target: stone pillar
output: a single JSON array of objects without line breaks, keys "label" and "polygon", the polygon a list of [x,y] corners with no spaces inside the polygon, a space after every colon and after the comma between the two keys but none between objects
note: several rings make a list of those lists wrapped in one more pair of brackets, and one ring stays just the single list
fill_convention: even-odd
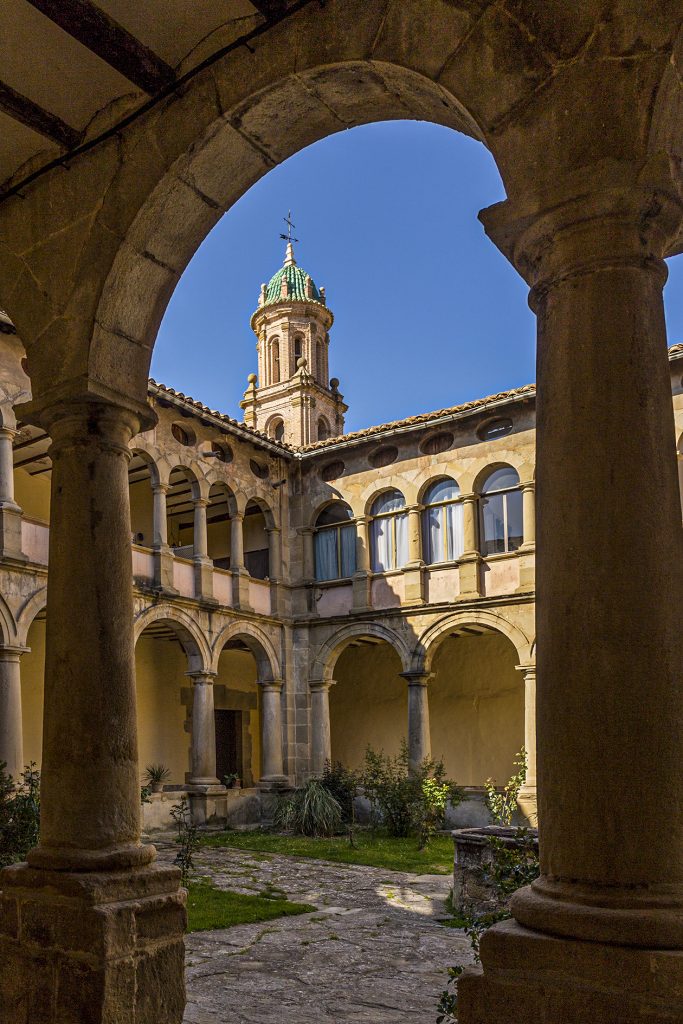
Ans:
[{"label": "stone pillar", "polygon": [[408,506],[408,550],[409,560],[404,569],[404,604],[420,605],[424,603],[424,562],[422,558],[421,541],[421,518],[420,505]]},{"label": "stone pillar", "polygon": [[356,571],[353,576],[352,584],[353,588],[353,611],[368,611],[371,607],[371,577],[369,567],[369,555],[368,526],[366,517],[359,517],[356,521]]},{"label": "stone pillar", "polygon": [[213,592],[213,561],[208,557],[207,522],[206,510],[209,503],[208,498],[196,497],[194,503],[194,525],[193,556],[195,575],[195,596],[214,603]]},{"label": "stone pillar", "polygon": [[529,825],[535,827],[538,821],[537,798],[536,739],[536,665],[519,665],[518,670],[523,673],[524,680],[525,737],[524,742],[527,758],[527,770],[525,783],[518,796],[518,804],[523,815]]},{"label": "stone pillar", "polygon": [[535,551],[536,533],[535,510],[535,483],[532,479],[521,484],[523,505],[523,543],[519,549],[518,556],[520,560],[520,582],[518,592],[524,592],[532,591],[535,586]]},{"label": "stone pillar", "polygon": [[244,563],[243,528],[244,514],[237,512],[231,517],[231,561],[233,606],[238,609],[250,609],[249,592],[249,576]]},{"label": "stone pillar", "polygon": [[17,431],[5,426],[0,426],[0,558],[24,562],[28,559],[22,551],[22,534],[21,530],[22,510],[14,499],[13,439]]},{"label": "stone pillar", "polygon": [[310,684],[311,696],[311,768],[314,775],[319,775],[323,772],[326,761],[331,761],[331,738],[329,700],[329,690],[332,682],[319,681]]},{"label": "stone pillar", "polygon": [[279,528],[274,526],[267,528],[269,552],[269,568],[270,590],[271,612],[274,615],[278,613],[280,602],[280,591],[279,584],[281,577],[281,532]]},{"label": "stone pillar", "polygon": [[285,778],[283,766],[281,711],[282,681],[276,680],[265,683],[261,686],[261,721],[262,725],[261,734],[262,738],[261,749],[262,769],[261,782],[282,782]]},{"label": "stone pillar", "polygon": [[683,705],[680,692],[683,639],[680,623],[683,552],[668,355],[662,296],[666,273],[662,258],[680,232],[683,209],[668,162],[654,160],[638,171],[637,186],[616,185],[575,200],[556,201],[545,215],[503,203],[482,215],[488,232],[532,285],[531,303],[538,317],[537,489],[540,514],[537,535],[537,718],[540,878],[512,898],[514,921],[493,928],[482,941],[483,973],[460,980],[460,1024],[550,1020],[578,1024],[590,1021],[680,1020],[683,966],[683,803],[678,799],[683,738]]},{"label": "stone pillar", "polygon": [[[0,919],[22,923],[0,931],[0,956],[6,968],[0,975],[0,1004],[7,1020],[87,1020],[97,1024],[112,1024],[116,1020],[180,1024],[184,1009],[183,950],[184,901],[178,868],[154,865],[155,847],[140,843],[140,788],[137,739],[128,467],[130,438],[142,428],[148,429],[153,415],[145,403],[119,405],[106,398],[83,394],[43,409],[33,402],[23,416],[42,425],[52,438],[52,507],[60,512],[52,518],[50,533],[50,574],[47,609],[40,845],[28,854],[28,864],[15,864],[0,873]],[[28,993],[35,993],[36,1004],[27,1004]]]},{"label": "stone pillar", "polygon": [[459,574],[460,596],[476,598],[481,595],[481,580],[480,567],[481,557],[478,547],[478,497],[475,493],[462,494],[463,514],[463,551],[459,560]]},{"label": "stone pillar", "polygon": [[20,666],[20,658],[25,649],[5,647],[0,649],[0,762],[5,762],[7,766],[6,770],[17,783],[24,768],[23,745],[21,683]]},{"label": "stone pillar", "polygon": [[315,581],[314,535],[312,528],[303,528],[299,531],[302,539],[302,568],[303,576],[302,580],[304,599],[302,612],[310,614],[317,614],[314,585]]},{"label": "stone pillar", "polygon": [[167,593],[173,594],[177,593],[174,583],[174,566],[173,553],[168,544],[166,498],[168,487],[157,483],[153,488],[153,544],[155,575],[155,586]]},{"label": "stone pillar", "polygon": [[428,681],[431,673],[409,671],[400,674],[408,681],[408,743],[409,765],[412,770],[419,767],[425,759],[431,757],[431,746],[429,716]]},{"label": "stone pillar", "polygon": [[192,786],[215,786],[220,783],[216,775],[216,748],[213,682],[216,674],[205,672],[192,672],[188,674],[193,681],[192,727],[191,740],[191,775],[189,781]]}]

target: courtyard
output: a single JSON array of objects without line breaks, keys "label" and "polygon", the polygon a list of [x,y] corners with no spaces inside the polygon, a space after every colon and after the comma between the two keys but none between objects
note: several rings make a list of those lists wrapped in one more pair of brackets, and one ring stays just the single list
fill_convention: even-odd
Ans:
[{"label": "courtyard", "polygon": [[[446,982],[446,970],[451,964],[472,962],[470,944],[462,931],[441,925],[452,880],[450,874],[417,874],[355,864],[346,864],[226,847],[203,847],[195,858],[197,876],[209,878],[214,887],[250,895],[275,894],[316,908],[314,912],[225,929],[191,932],[186,939],[187,1005],[183,1024],[259,1024],[276,1018],[284,1024],[329,1024],[346,1020],[382,1024],[397,1019],[407,1022],[433,1022],[438,998]],[[161,861],[172,862],[176,849],[170,836],[155,839]]]}]

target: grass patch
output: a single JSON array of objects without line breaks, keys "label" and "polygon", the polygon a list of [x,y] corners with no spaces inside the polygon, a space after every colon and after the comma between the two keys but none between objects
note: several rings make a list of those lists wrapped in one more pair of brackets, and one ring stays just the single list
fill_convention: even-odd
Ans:
[{"label": "grass patch", "polygon": [[331,838],[314,838],[296,835],[285,835],[262,831],[229,831],[201,837],[203,847],[227,847],[248,851],[311,858],[339,863],[364,865],[420,874],[449,874],[453,869],[453,841],[450,835],[436,835],[425,850],[420,851],[414,838],[392,838],[385,835],[362,831],[355,833],[355,847],[351,847],[347,838],[343,836]]},{"label": "grass patch", "polygon": [[313,912],[316,908],[309,905],[291,902],[286,899],[267,898],[218,889],[205,881],[190,882],[187,900],[188,922],[188,932],[227,928],[237,925],[272,920],[276,918]]}]

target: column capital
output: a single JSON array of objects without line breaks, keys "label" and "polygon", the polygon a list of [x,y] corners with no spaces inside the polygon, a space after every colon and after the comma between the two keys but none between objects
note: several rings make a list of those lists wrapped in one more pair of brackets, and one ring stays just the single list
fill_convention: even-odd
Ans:
[{"label": "column capital", "polygon": [[25,421],[39,424],[50,434],[52,441],[50,451],[54,453],[64,447],[85,446],[92,445],[100,448],[123,449],[127,457],[131,456],[128,445],[133,436],[154,426],[158,420],[156,413],[146,402],[140,402],[96,387],[88,382],[81,391],[61,393],[62,389],[45,398],[18,405],[17,410]]},{"label": "column capital", "polygon": [[515,669],[523,673],[525,677],[530,676],[534,676],[536,673],[536,663],[530,663],[528,664],[520,664],[515,666]]},{"label": "column capital", "polygon": [[479,496],[476,492],[468,492],[466,493],[459,493],[458,499],[463,502],[468,502],[472,503],[477,501]]},{"label": "column capital", "polygon": [[328,691],[336,682],[333,678],[328,680],[324,679],[318,680],[309,680],[309,691],[314,692]]},{"label": "column capital", "polygon": [[18,661],[24,653],[30,653],[31,648],[27,646],[16,646],[6,645],[1,647],[0,648],[0,662]]},{"label": "column capital", "polygon": [[281,532],[281,528],[276,525],[271,526],[266,526],[265,531],[269,534],[278,534]]},{"label": "column capital", "polygon": [[197,671],[189,671],[184,674],[190,678],[195,685],[201,684],[208,685],[213,685],[217,677],[217,673],[201,670]]},{"label": "column capital", "polygon": [[259,685],[263,691],[276,692],[274,691],[281,692],[283,687],[283,679],[272,679],[259,682]]},{"label": "column capital", "polygon": [[210,503],[210,499],[207,497],[199,496],[194,499],[194,507],[206,508]]},{"label": "column capital", "polygon": [[407,681],[409,686],[419,686],[426,687],[431,679],[433,678],[434,672],[423,670],[407,670],[398,674]]},{"label": "column capital", "polygon": [[236,511],[229,517],[229,522],[237,521],[241,522],[244,520],[245,516],[244,512]]},{"label": "column capital", "polygon": [[519,486],[522,491],[535,491],[535,480],[531,479],[526,481],[521,482]]},{"label": "column capital", "polygon": [[13,440],[18,432],[17,428],[10,427],[6,425],[0,425],[0,438],[4,439]]},{"label": "column capital", "polygon": [[680,231],[683,220],[683,194],[667,159],[653,157],[638,173],[629,168],[629,180],[617,180],[613,171],[597,173],[589,191],[576,196],[576,182],[561,182],[553,196],[525,196],[497,204],[482,211],[479,216],[488,235],[532,288],[532,303],[559,282],[575,276],[620,266],[651,267],[666,276],[663,260]]},{"label": "column capital", "polygon": [[152,484],[152,490],[153,494],[162,494],[166,495],[170,488],[170,484],[158,482]]}]

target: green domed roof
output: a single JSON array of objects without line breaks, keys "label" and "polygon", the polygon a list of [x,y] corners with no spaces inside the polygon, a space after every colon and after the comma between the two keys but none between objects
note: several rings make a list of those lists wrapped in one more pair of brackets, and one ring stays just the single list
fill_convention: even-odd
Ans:
[{"label": "green domed roof", "polygon": [[[315,301],[324,303],[324,297],[313,281],[309,274],[295,263],[291,243],[287,249],[284,265],[271,278],[265,289],[265,294],[261,306],[286,301]],[[283,280],[287,282],[287,295],[283,295]]]}]

